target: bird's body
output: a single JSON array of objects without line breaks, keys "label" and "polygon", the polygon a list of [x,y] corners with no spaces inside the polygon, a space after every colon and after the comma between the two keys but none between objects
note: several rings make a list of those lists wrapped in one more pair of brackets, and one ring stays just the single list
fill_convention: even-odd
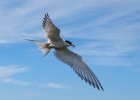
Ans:
[{"label": "bird's body", "polygon": [[59,60],[69,65],[75,72],[80,77],[88,83],[94,87],[100,90],[101,88],[103,91],[103,88],[101,84],[95,75],[85,62],[81,59],[83,58],[77,54],[73,52],[68,49],[69,46],[73,46],[75,47],[75,45],[73,45],[70,41],[62,39],[60,36],[60,29],[59,29],[52,23],[51,19],[50,19],[48,14],[46,14],[43,21],[43,27],[45,31],[45,33],[44,37],[48,39],[48,42],[43,42],[36,40],[32,40],[26,39],[33,42],[37,44],[45,56],[46,55],[47,55],[51,49],[55,49],[54,54],[58,60]]},{"label": "bird's body", "polygon": [[62,48],[67,47],[67,44],[62,40],[55,40],[53,41],[49,41],[50,43],[50,47],[55,48]]}]

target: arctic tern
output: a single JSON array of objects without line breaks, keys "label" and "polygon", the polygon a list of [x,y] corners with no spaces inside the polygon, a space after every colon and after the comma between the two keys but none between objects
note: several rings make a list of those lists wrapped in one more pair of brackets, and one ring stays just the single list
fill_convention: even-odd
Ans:
[{"label": "arctic tern", "polygon": [[75,45],[70,42],[70,41],[62,39],[60,36],[60,29],[55,26],[51,20],[48,14],[48,12],[43,19],[43,26],[45,33],[44,37],[49,41],[45,42],[42,42],[42,41],[26,39],[26,40],[31,41],[37,44],[42,52],[44,54],[42,55],[47,55],[51,49],[55,49],[54,54],[58,60],[62,61],[64,63],[68,64],[83,81],[84,79],[86,83],[90,83],[88,84],[93,86],[93,87],[98,89],[99,90],[103,90],[103,88],[97,77],[95,75],[85,62],[83,61],[81,56],[68,49],[69,46],[71,46],[75,47]]}]

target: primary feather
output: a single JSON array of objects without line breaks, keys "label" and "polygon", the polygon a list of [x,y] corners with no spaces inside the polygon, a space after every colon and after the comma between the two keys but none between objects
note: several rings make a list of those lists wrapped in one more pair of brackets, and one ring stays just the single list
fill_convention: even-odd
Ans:
[{"label": "primary feather", "polygon": [[60,29],[57,28],[53,23],[50,18],[48,14],[45,14],[45,16],[43,22],[43,27],[45,31],[45,38],[46,38],[52,41],[55,40],[59,40],[61,38],[60,35]]},{"label": "primary feather", "polygon": [[82,57],[75,53],[71,51],[66,48],[62,48],[64,49],[55,49],[55,52],[54,53],[57,58],[63,62],[71,66],[71,67],[81,78],[82,79],[83,79],[91,85],[93,85],[95,87],[100,90],[101,88],[103,91],[103,88],[101,84],[95,75],[88,66],[82,59]]}]

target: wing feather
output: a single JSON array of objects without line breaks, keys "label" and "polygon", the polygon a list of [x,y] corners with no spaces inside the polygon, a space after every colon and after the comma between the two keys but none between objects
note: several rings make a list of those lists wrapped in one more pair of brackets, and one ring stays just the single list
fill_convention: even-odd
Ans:
[{"label": "wing feather", "polygon": [[45,33],[44,37],[48,39],[53,41],[54,40],[59,40],[61,38],[60,35],[60,29],[57,28],[53,23],[50,18],[48,14],[45,14],[45,17],[43,19],[43,27],[45,31]]},{"label": "wing feather", "polygon": [[82,60],[82,57],[75,53],[71,51],[66,48],[62,49],[56,49],[54,53],[57,58],[61,61],[71,66],[71,67],[75,72],[76,73],[77,73],[79,77],[82,77],[80,78],[94,87],[100,90],[101,88],[103,91],[103,88],[101,84],[95,75],[85,62]]}]

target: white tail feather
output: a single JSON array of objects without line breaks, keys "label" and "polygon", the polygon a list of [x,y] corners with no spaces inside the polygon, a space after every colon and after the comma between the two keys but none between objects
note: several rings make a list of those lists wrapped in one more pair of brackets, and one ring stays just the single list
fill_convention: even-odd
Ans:
[{"label": "white tail feather", "polygon": [[24,39],[32,42],[34,42],[36,45],[37,43],[37,45],[42,52],[44,56],[48,54],[51,49],[52,48],[47,48],[46,44],[47,46],[48,44],[48,43],[36,40]]}]

